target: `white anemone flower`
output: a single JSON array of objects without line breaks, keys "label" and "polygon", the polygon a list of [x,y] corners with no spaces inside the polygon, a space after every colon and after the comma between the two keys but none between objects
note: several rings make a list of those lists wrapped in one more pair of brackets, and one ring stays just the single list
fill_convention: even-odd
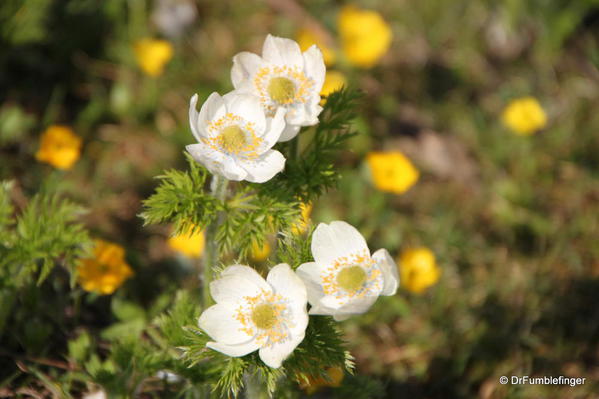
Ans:
[{"label": "white anemone flower", "polygon": [[211,294],[216,304],[205,310],[199,318],[199,326],[216,342],[208,342],[207,347],[233,357],[241,357],[259,349],[259,356],[266,365],[275,368],[280,367],[284,359],[288,357],[304,338],[305,332],[308,322],[306,289],[301,280],[287,264],[279,264],[270,270],[266,281],[251,267],[240,265],[233,265],[225,269],[218,280],[213,281],[210,285]]},{"label": "white anemone flower", "polygon": [[381,294],[387,296],[396,294],[399,283],[397,266],[386,249],[380,249],[371,256],[370,251],[363,236],[352,226],[345,222],[335,221],[328,225],[323,223],[319,224],[315,230],[312,237],[311,249],[315,262],[304,263],[297,269],[297,273],[305,283],[311,308],[308,314],[315,315],[332,315],[336,321],[344,320],[353,315],[365,313]]},{"label": "white anemone flower", "polygon": [[284,118],[284,109],[277,110],[273,118],[266,118],[258,98],[250,95],[231,92],[221,97],[218,93],[212,93],[202,106],[199,114],[196,108],[198,98],[197,94],[191,98],[189,112],[191,129],[198,142],[185,147],[195,160],[203,164],[210,172],[235,181],[245,180],[257,183],[262,183],[270,179],[284,168],[285,159],[281,153],[271,149],[276,143],[285,125]]},{"label": "white anemone flower", "polygon": [[318,116],[322,110],[320,104],[320,94],[323,84],[326,70],[321,50],[315,45],[311,46],[308,50],[302,53],[297,42],[289,39],[268,35],[263,45],[262,56],[248,52],[241,52],[234,57],[231,78],[237,92],[254,94],[259,97],[262,105],[268,117],[273,117],[279,107],[283,107],[287,110],[285,119],[287,124],[281,136],[278,141],[288,141],[295,137],[302,126],[311,126],[318,123]]}]

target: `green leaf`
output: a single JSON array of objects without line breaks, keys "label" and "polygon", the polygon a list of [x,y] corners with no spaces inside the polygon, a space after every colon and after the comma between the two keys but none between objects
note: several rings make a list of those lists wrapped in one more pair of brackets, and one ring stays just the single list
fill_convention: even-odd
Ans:
[{"label": "green leaf", "polygon": [[185,153],[190,169],[186,172],[171,170],[167,171],[162,175],[158,177],[160,184],[153,195],[143,202],[144,210],[140,216],[144,219],[144,225],[160,223],[173,223],[175,235],[185,233],[191,229],[196,232],[205,227],[214,219],[218,210],[223,209],[223,204],[215,198],[205,192],[205,185],[208,174],[206,170]]}]

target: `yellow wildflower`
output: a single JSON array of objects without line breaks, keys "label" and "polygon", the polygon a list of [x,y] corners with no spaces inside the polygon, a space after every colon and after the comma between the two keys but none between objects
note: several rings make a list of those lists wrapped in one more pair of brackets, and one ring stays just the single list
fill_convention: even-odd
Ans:
[{"label": "yellow wildflower", "polygon": [[340,35],[344,54],[351,63],[359,67],[368,68],[372,67],[377,64],[381,57],[385,55],[389,48],[392,40],[392,32],[390,27],[378,12],[370,10],[362,10],[352,5],[348,5],[342,8],[338,18],[338,28]]},{"label": "yellow wildflower", "polygon": [[203,252],[205,245],[205,239],[204,232],[202,231],[194,233],[193,234],[191,230],[185,233],[168,238],[168,244],[170,248],[187,256],[193,258],[199,258]]},{"label": "yellow wildflower", "polygon": [[165,64],[169,62],[173,55],[173,48],[169,41],[146,38],[136,41],[134,47],[134,51],[137,62],[140,68],[148,75],[152,77],[156,77],[162,74],[164,69]]},{"label": "yellow wildflower", "polygon": [[435,256],[428,248],[420,247],[406,250],[402,253],[399,260],[400,278],[401,285],[411,292],[420,293],[437,282],[440,276],[441,272],[436,263]]},{"label": "yellow wildflower", "polygon": [[344,373],[342,367],[336,366],[338,367],[331,367],[327,368],[328,380],[323,377],[309,376],[308,378],[308,382],[304,382],[300,383],[300,388],[305,390],[308,395],[311,395],[316,392],[320,389],[324,387],[339,387],[341,384],[344,377]]},{"label": "yellow wildflower", "polygon": [[[320,93],[321,96],[326,96],[341,89],[342,87],[346,85],[346,80],[345,75],[340,72],[336,71],[327,71],[325,77],[324,83]],[[323,98],[320,103],[323,104],[327,101]]]},{"label": "yellow wildflower", "polygon": [[543,109],[537,100],[532,96],[518,98],[513,100],[507,105],[502,114],[503,123],[517,134],[522,135],[531,135],[540,129],[546,126],[547,121],[547,117]]},{"label": "yellow wildflower", "polygon": [[415,184],[419,177],[419,172],[408,159],[400,152],[370,152],[366,159],[371,172],[374,184],[378,190],[399,194],[403,193]]},{"label": "yellow wildflower", "polygon": [[306,28],[298,30],[296,37],[298,43],[303,53],[305,51],[310,47],[315,44],[319,47],[323,54],[323,58],[326,66],[330,66],[334,64],[336,60],[336,55],[334,51],[331,47],[327,46],[325,38],[318,32],[314,30]]},{"label": "yellow wildflower", "polygon": [[310,222],[310,216],[312,209],[312,204],[310,203],[306,204],[301,202],[300,207],[300,211],[301,215],[298,221],[292,226],[291,231],[295,234],[303,234],[307,229],[308,225]]},{"label": "yellow wildflower", "polygon": [[82,142],[81,138],[75,134],[70,127],[59,125],[52,125],[42,134],[41,139],[40,147],[35,156],[38,161],[47,163],[59,169],[66,170],[70,169],[79,158]]},{"label": "yellow wildflower", "polygon": [[101,240],[96,240],[93,257],[80,260],[77,268],[78,276],[78,280],[83,289],[90,292],[95,292],[106,295],[111,294],[128,278],[133,275],[133,271],[124,259],[124,249],[119,245]]},{"label": "yellow wildflower", "polygon": [[255,243],[253,243],[252,248],[250,255],[250,257],[253,261],[258,262],[262,262],[266,260],[270,254],[271,252],[271,248],[268,242],[264,241],[264,245],[260,246]]}]

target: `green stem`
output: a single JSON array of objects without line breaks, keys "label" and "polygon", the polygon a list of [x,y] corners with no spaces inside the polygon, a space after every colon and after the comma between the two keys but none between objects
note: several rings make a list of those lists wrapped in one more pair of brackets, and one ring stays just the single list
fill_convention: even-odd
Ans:
[{"label": "green stem", "polygon": [[[216,217],[208,226],[205,231],[205,239],[206,245],[204,255],[202,260],[203,276],[202,280],[203,288],[203,301],[202,303],[205,309],[212,303],[210,293],[209,286],[212,279],[213,270],[219,259],[219,254],[218,245],[216,239],[216,234],[219,226],[222,222],[223,213],[221,212]],[[228,184],[228,180],[218,175],[214,175],[211,184],[211,191],[212,195],[221,202],[225,200]]]}]

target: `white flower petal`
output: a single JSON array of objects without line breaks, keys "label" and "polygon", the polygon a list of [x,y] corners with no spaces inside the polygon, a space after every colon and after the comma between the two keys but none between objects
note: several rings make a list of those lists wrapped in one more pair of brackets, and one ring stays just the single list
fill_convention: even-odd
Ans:
[{"label": "white flower petal", "polygon": [[[199,113],[198,120],[198,125],[203,126],[211,121],[218,119],[225,115],[226,111],[224,100],[222,98],[217,92],[213,92],[204,103],[201,108]],[[202,129],[200,127],[200,132]]]},{"label": "white flower petal", "polygon": [[238,344],[247,342],[253,338],[241,330],[243,326],[236,318],[235,303],[222,302],[212,306],[205,310],[200,316],[198,324],[212,339],[225,344]]},{"label": "white flower petal", "polygon": [[230,157],[225,156],[223,160],[222,167],[222,175],[230,180],[239,181],[246,179],[248,174],[245,169],[238,165],[236,161]]},{"label": "white flower petal", "polygon": [[238,89],[244,81],[251,80],[257,71],[263,64],[261,57],[256,54],[248,52],[241,52],[233,57],[233,66],[231,72],[231,78],[233,86]]},{"label": "white flower petal", "polygon": [[285,159],[280,152],[274,150],[270,150],[254,160],[238,160],[247,173],[247,175],[243,177],[248,181],[256,183],[262,183],[271,179],[276,174],[284,169]]},{"label": "white flower petal", "polygon": [[[233,303],[241,301],[245,297],[251,297],[259,295],[264,287],[262,284],[258,285],[253,281],[242,275],[236,275],[232,274],[223,277],[210,283],[210,290],[212,298],[218,303]],[[272,290],[267,284],[267,292]]]},{"label": "white flower petal", "polygon": [[303,53],[304,63],[304,69],[307,76],[313,80],[315,84],[313,90],[318,93],[321,91],[324,81],[326,72],[326,68],[324,63],[323,56],[321,51],[316,45],[312,45],[308,50]]},{"label": "white flower petal", "polygon": [[323,305],[317,304],[311,307],[308,313],[310,315],[325,315],[329,316],[332,315],[336,313],[336,309],[329,308]]},{"label": "white flower petal", "polygon": [[207,347],[232,357],[239,357],[244,356],[252,352],[256,351],[259,347],[255,340],[245,343],[234,345],[229,345],[217,342],[209,342],[205,345]]},{"label": "white flower petal", "polygon": [[390,296],[396,293],[399,283],[399,278],[397,265],[386,249],[379,249],[371,256],[376,262],[383,275],[383,280],[384,284],[380,295]]},{"label": "white flower petal", "polygon": [[198,162],[205,166],[210,172],[214,174],[223,175],[223,164],[225,160],[225,156],[223,153],[217,152],[200,142],[200,143],[188,145],[187,144],[186,149],[193,158]]},{"label": "white flower petal", "polygon": [[319,303],[321,298],[325,296],[322,286],[322,276],[325,270],[323,266],[314,262],[308,262],[310,263],[305,263],[299,266],[296,272],[303,282],[306,288],[309,303],[314,307]]},{"label": "white flower petal", "polygon": [[288,108],[285,119],[287,124],[289,125],[302,126],[306,125],[308,119],[307,110],[305,104],[300,103]]},{"label": "white flower petal", "polygon": [[320,299],[319,304],[321,307],[329,309],[336,311],[341,308],[348,303],[349,299],[345,296],[325,295]]},{"label": "white flower petal", "polygon": [[[305,335],[305,331],[301,331],[299,334],[291,336],[288,339],[273,345],[260,348],[259,355],[262,361],[268,366],[274,368],[279,368],[283,362],[303,340]],[[307,315],[306,317],[306,325],[307,323]]]},{"label": "white flower petal", "polygon": [[280,136],[278,140],[280,142],[285,142],[290,140],[294,138],[298,133],[301,127],[302,126],[294,125],[286,124],[286,125]]},{"label": "white flower petal", "polygon": [[309,101],[304,104],[306,111],[306,115],[307,117],[304,126],[309,126],[314,125],[318,123],[318,117],[324,108],[319,105],[321,98],[319,93],[315,93],[310,99]]},{"label": "white flower petal", "polygon": [[361,254],[365,253],[370,254],[367,244],[363,237],[354,227],[343,221],[335,221],[328,224],[320,223],[314,232],[312,239],[311,248],[313,256],[316,262],[327,265],[334,263],[337,258],[354,254]]},{"label": "white flower petal", "polygon": [[228,112],[241,117],[246,121],[254,124],[254,128],[257,135],[261,135],[265,131],[266,125],[266,118],[262,106],[258,97],[250,94],[241,94],[233,90],[222,97],[226,105]]},{"label": "white flower petal", "polygon": [[267,292],[271,292],[271,287],[266,281],[256,270],[251,267],[245,265],[235,264],[237,265],[232,265],[223,270],[220,276],[222,278],[226,276],[235,276],[242,277],[250,281],[261,289]]},{"label": "white flower petal", "polygon": [[292,270],[288,264],[282,263],[272,268],[267,277],[267,281],[273,288],[276,293],[288,297],[293,303],[295,308],[303,309],[304,313],[306,313],[307,296],[306,288],[298,275]]},{"label": "white flower petal", "polygon": [[311,308],[310,314],[350,316],[353,315],[358,315],[367,312],[377,299],[378,295],[350,299],[349,301],[345,298],[338,298],[332,295],[327,295],[321,299],[319,305],[315,308],[314,313]]},{"label": "white flower petal", "polygon": [[303,69],[304,65],[304,60],[298,43],[290,39],[273,36],[269,34],[264,42],[262,56],[264,60],[277,65],[284,65],[297,67]]},{"label": "white flower petal", "polygon": [[194,94],[190,100],[189,113],[189,121],[192,133],[197,140],[200,141],[203,134],[200,134],[200,129],[204,130],[198,123],[199,112],[197,110],[196,105],[197,107],[198,95]]},{"label": "white flower petal", "polygon": [[274,117],[267,119],[267,126],[266,130],[264,134],[261,138],[263,141],[260,148],[259,153],[261,154],[265,152],[274,146],[277,142],[286,126],[285,121],[285,117],[286,109],[282,107],[278,107]]}]

